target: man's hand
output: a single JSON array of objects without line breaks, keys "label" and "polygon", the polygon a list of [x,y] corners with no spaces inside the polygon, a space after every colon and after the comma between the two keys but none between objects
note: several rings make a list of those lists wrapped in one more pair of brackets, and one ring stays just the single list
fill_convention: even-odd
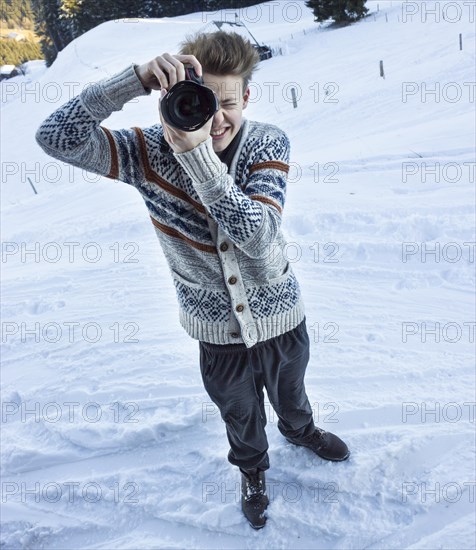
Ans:
[{"label": "man's hand", "polygon": [[164,132],[164,137],[174,152],[179,153],[190,151],[201,143],[207,140],[210,135],[211,128],[213,121],[213,117],[201,128],[192,132],[186,132],[173,127],[164,122],[160,107],[160,101],[166,92],[162,89],[159,101],[159,113]]},{"label": "man's hand", "polygon": [[194,55],[172,55],[166,52],[162,55],[157,57],[145,64],[141,65],[136,68],[136,73],[142,84],[145,88],[156,90],[165,89],[169,90],[174,85],[178,82],[186,79],[185,72],[184,63],[192,65],[198,75],[202,76],[202,66]]},{"label": "man's hand", "polygon": [[191,55],[172,55],[167,52],[145,64],[136,67],[136,73],[145,89],[161,90],[161,95],[159,101],[159,113],[164,132],[164,136],[174,152],[185,152],[192,149],[204,141],[209,137],[213,118],[210,119],[205,126],[194,132],[183,132],[166,124],[163,119],[160,110],[160,100],[177,82],[186,80],[184,64],[192,65],[198,76],[203,76],[201,65],[195,56]]}]

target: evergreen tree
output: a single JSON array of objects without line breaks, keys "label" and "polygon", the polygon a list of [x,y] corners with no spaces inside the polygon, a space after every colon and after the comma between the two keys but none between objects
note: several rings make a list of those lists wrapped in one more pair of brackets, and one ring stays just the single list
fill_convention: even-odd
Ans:
[{"label": "evergreen tree", "polygon": [[67,23],[70,30],[75,38],[79,36],[105,21],[126,18],[140,17],[144,2],[140,2],[129,0],[103,0],[101,3],[96,0],[60,0],[61,7],[60,10],[62,19]]},{"label": "evergreen tree", "polygon": [[364,17],[369,11],[365,6],[366,0],[306,0],[306,6],[312,9],[315,17],[315,21],[319,22],[326,21],[331,18],[332,18],[337,25],[346,24],[356,21]]},{"label": "evergreen tree", "polygon": [[73,38],[70,30],[64,19],[61,19],[61,0],[31,0],[31,6],[33,11],[35,22],[35,32],[40,38],[41,47],[47,66],[51,65],[57,55]]}]

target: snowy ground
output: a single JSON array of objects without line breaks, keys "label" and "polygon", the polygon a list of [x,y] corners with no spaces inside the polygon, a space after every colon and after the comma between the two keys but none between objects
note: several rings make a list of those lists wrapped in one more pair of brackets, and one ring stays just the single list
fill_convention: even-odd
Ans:
[{"label": "snowy ground", "polygon": [[[274,411],[267,407],[271,467],[267,475],[271,502],[265,529],[255,533],[240,513],[238,471],[228,463],[224,423],[203,389],[198,363],[198,344],[181,329],[172,281],[142,199],[133,188],[56,162],[37,147],[33,135],[44,118],[91,82],[175,48],[182,36],[221,16],[234,21],[234,12],[190,15],[166,20],[108,22],[85,34],[61,52],[53,67],[1,83],[2,103],[2,531],[1,548],[96,549],[199,548],[390,549],[463,549],[475,547],[474,229],[475,135],[474,12],[472,2],[378,2],[368,2],[372,16],[344,30],[319,30],[304,2],[271,2],[241,13],[254,35],[283,53],[263,63],[255,77],[254,96],[245,116],[278,124],[291,136],[292,164],[283,224],[293,265],[305,298],[312,353],[305,382],[317,424],[345,438],[353,454],[345,464],[326,463],[308,450],[289,445],[278,432]],[[106,122],[112,128],[149,125],[157,119],[157,93],[130,103]],[[291,86],[298,89],[298,109],[289,101]],[[379,60],[384,62],[385,80],[379,76]]]}]

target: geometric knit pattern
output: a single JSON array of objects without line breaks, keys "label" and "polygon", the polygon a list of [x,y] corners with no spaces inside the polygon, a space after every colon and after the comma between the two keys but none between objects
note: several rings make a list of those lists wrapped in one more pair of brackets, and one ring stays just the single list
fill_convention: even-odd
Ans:
[{"label": "geometric knit pattern", "polygon": [[190,315],[194,316],[201,320],[209,322],[225,322],[229,320],[231,311],[229,306],[228,293],[225,291],[214,291],[203,289],[192,288],[179,281],[174,280],[179,305]]},{"label": "geometric knit pattern", "polygon": [[[84,110],[79,97],[75,97],[59,112],[55,113],[46,119],[41,128],[40,134],[46,145],[55,149],[59,149],[65,152],[71,151],[81,139],[89,134],[91,128],[94,124],[91,120],[90,116]],[[61,133],[56,132],[58,124],[62,126],[63,130]]]},{"label": "geometric knit pattern", "polygon": [[243,200],[241,206],[240,210],[236,210],[237,199],[242,193],[237,186],[232,186],[229,195],[217,205],[210,205],[210,213],[218,223],[230,228],[228,234],[233,241],[240,242],[247,241],[253,234],[259,226],[262,220],[262,207],[261,203],[251,200]]},{"label": "geometric knit pattern", "polygon": [[299,285],[297,280],[292,272],[291,277],[280,283],[256,288],[247,289],[247,298],[254,316],[258,318],[264,318],[282,313],[291,308],[295,305],[299,297]]}]

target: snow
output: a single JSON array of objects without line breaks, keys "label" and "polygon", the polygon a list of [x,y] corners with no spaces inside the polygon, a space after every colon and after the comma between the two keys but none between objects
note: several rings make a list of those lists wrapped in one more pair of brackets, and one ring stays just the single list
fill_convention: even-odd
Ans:
[{"label": "snow", "polygon": [[0,74],[7,75],[8,75],[15,69],[15,65],[11,65],[11,64],[9,65],[2,65],[0,68]]},{"label": "snow", "polygon": [[[28,74],[0,83],[2,98],[2,548],[128,548],[463,549],[475,547],[474,220],[475,145],[474,90],[475,29],[471,3],[379,1],[367,3],[372,15],[355,25],[335,30],[317,24],[303,2],[268,2],[257,7],[218,14],[198,13],[170,19],[113,21],[100,25],[69,45],[49,69],[37,62]],[[43,154],[33,134],[44,118],[90,83],[118,71],[131,62],[143,63],[166,51],[175,52],[182,37],[221,16],[233,20],[236,11],[259,40],[282,51],[258,69],[245,117],[279,124],[291,137],[292,161],[283,225],[293,266],[304,296],[312,352],[305,381],[317,424],[345,439],[352,453],[345,463],[327,463],[306,449],[288,444],[278,431],[276,414],[267,402],[270,467],[266,479],[270,500],[266,527],[255,533],[240,512],[239,470],[227,463],[228,444],[222,419],[203,388],[198,361],[198,344],[180,327],[173,283],[143,202],[133,187],[75,169]],[[157,93],[132,101],[106,121],[109,128],[149,125],[157,120]],[[291,106],[290,87],[297,88],[298,108]],[[384,62],[385,79],[379,76],[379,60]]]}]

